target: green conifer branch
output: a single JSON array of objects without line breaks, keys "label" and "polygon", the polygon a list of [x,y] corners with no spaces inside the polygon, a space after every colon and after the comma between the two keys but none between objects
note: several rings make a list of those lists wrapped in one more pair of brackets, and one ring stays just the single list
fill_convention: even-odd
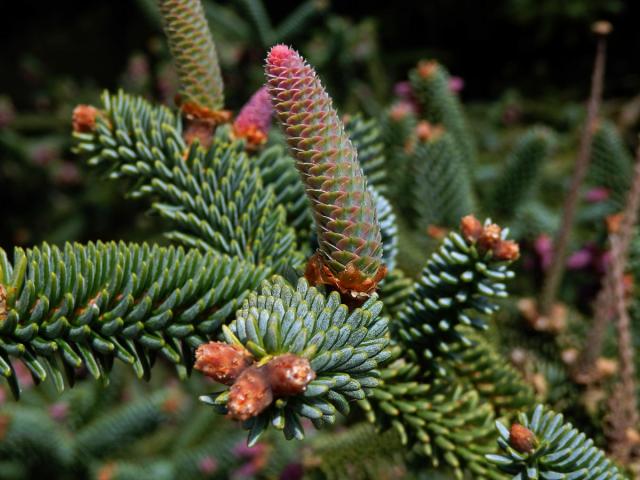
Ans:
[{"label": "green conifer branch", "polygon": [[540,127],[534,127],[521,136],[508,158],[500,176],[497,180],[493,192],[491,207],[496,214],[500,214],[505,218],[511,218],[521,210],[521,206],[530,198],[535,191],[544,162],[548,159],[552,151],[554,144],[553,136],[548,129]]},{"label": "green conifer branch", "polygon": [[28,367],[37,383],[50,377],[58,389],[64,389],[63,369],[72,385],[78,368],[85,367],[94,378],[106,380],[116,358],[131,366],[139,377],[148,377],[155,357],[160,354],[176,365],[182,376],[190,370],[193,360],[193,350],[210,335],[214,335],[250,289],[255,288],[270,272],[269,268],[256,266],[239,260],[193,250],[186,253],[182,248],[141,245],[90,243],[86,245],[68,244],[62,249],[48,245],[26,250],[16,249],[12,263],[0,249],[0,285],[7,293],[5,318],[0,327],[0,366],[2,375],[7,378],[15,396],[19,396],[19,387],[12,362],[18,358]]},{"label": "green conifer branch", "polygon": [[[253,356],[258,365],[267,365],[274,357],[291,353],[308,360],[315,376],[301,394],[277,398],[243,423],[249,431],[249,444],[255,443],[269,425],[283,431],[286,438],[303,438],[304,432],[300,419],[306,417],[318,428],[334,423],[338,412],[346,416],[350,410],[349,400],[363,399],[373,392],[378,383],[377,365],[389,357],[386,347],[388,343],[387,320],[380,316],[382,305],[374,294],[363,306],[352,311],[342,304],[338,292],[325,296],[301,278],[295,290],[278,276],[269,281],[265,281],[259,291],[252,293],[238,310],[236,319],[224,331],[224,337],[228,344],[235,344],[247,349]],[[229,389],[219,393],[201,397],[202,400],[217,407],[221,412],[226,413],[230,394]]]},{"label": "green conifer branch", "polygon": [[509,428],[499,422],[495,422],[499,433],[498,444],[503,453],[499,455],[491,454],[486,457],[498,469],[510,475],[513,480],[528,478],[555,479],[608,480],[623,480],[623,476],[612,462],[606,458],[605,453],[594,446],[593,441],[573,427],[571,423],[565,422],[563,416],[538,405],[530,417],[524,414],[520,414],[518,426],[513,425]]},{"label": "green conifer branch", "polygon": [[74,132],[75,151],[89,157],[89,164],[101,167],[108,172],[111,179],[129,179],[132,185],[130,197],[151,197],[153,210],[171,222],[175,230],[167,234],[170,239],[191,247],[238,257],[259,264],[273,264],[278,271],[293,260],[295,238],[292,229],[285,224],[285,213],[271,190],[263,185],[259,171],[242,149],[242,143],[230,143],[218,137],[207,151],[195,144],[188,147],[182,138],[180,120],[165,107],[154,107],[140,97],[132,97],[121,92],[112,96],[105,92],[103,96],[103,109],[97,116],[95,130],[88,132]]},{"label": "green conifer branch", "polygon": [[[487,328],[483,317],[494,314],[499,308],[495,300],[507,297],[506,282],[514,276],[508,265],[518,257],[518,245],[506,239],[507,230],[501,232],[499,226],[486,223],[484,227],[474,217],[464,217],[460,235],[457,231],[449,234],[427,262],[419,280],[415,283],[413,293],[399,313],[396,321],[392,325],[396,337],[409,351],[413,357],[443,375],[446,371],[438,361],[438,357],[449,356],[456,343],[470,346],[471,342],[459,327],[469,327],[481,330]],[[501,253],[501,247],[505,247],[505,251]]]},{"label": "green conifer branch", "polygon": [[453,136],[439,127],[421,123],[418,128],[419,130],[412,161],[415,166],[415,176],[413,182],[412,198],[414,206],[424,225],[433,225],[441,227],[455,228],[463,216],[473,214],[476,210],[475,200],[473,194],[470,176],[465,166],[462,150],[458,147]]},{"label": "green conifer branch", "polygon": [[445,67],[435,61],[421,61],[409,76],[413,92],[416,97],[421,108],[420,116],[431,123],[436,124],[442,124],[447,131],[451,132],[456,144],[461,151],[464,164],[467,168],[474,164],[477,156],[475,142],[472,135],[459,98],[451,89],[449,83],[450,77]]}]

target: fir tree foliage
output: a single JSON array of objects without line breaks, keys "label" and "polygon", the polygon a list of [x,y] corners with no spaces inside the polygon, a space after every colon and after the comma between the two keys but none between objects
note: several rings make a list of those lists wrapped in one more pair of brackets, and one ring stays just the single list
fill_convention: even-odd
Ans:
[{"label": "fir tree foliage", "polygon": [[94,132],[74,132],[75,150],[88,157],[90,164],[103,168],[111,179],[128,179],[132,185],[130,197],[152,197],[152,209],[174,226],[175,230],[167,233],[168,238],[188,246],[234,256],[256,263],[274,263],[277,270],[289,264],[295,240],[293,231],[285,223],[285,213],[272,190],[264,186],[258,169],[243,150],[240,142],[231,143],[220,136],[207,151],[195,143],[188,147],[182,138],[181,121],[166,107],[154,107],[142,98],[129,96],[121,92],[115,95],[104,92],[102,113],[98,115]]},{"label": "fir tree foliage", "polygon": [[450,468],[456,479],[463,479],[465,471],[473,472],[475,478],[500,478],[486,462],[484,455],[494,451],[490,444],[495,435],[493,428],[494,413],[491,405],[483,401],[475,390],[449,379],[433,381],[425,381],[420,366],[399,357],[400,348],[396,347],[393,354],[397,359],[381,371],[381,385],[373,391],[372,397],[361,403],[370,421],[376,422],[383,430],[391,428],[399,434],[402,442],[410,451],[426,459],[434,467]]},{"label": "fir tree foliage", "polygon": [[[224,328],[224,338],[228,343],[240,345],[252,353],[259,364],[268,362],[272,357],[285,353],[293,353],[308,359],[316,377],[301,395],[278,398],[265,411],[246,421],[244,426],[249,430],[249,444],[255,443],[268,426],[282,430],[286,438],[301,438],[305,435],[300,418],[309,418],[317,428],[336,422],[337,413],[348,415],[351,400],[364,399],[378,384],[378,364],[389,357],[388,350],[387,319],[381,315],[382,303],[373,295],[363,306],[352,311],[342,304],[338,292],[325,295],[301,279],[294,289],[280,276],[263,283],[259,291],[250,294],[238,312],[234,321]],[[226,412],[229,390],[200,398],[215,406],[222,412]]]},{"label": "fir tree foliage", "polygon": [[[480,330],[486,329],[485,317],[494,314],[499,308],[496,301],[507,297],[506,282],[515,275],[509,268],[510,261],[498,258],[491,251],[484,251],[476,243],[464,238],[460,233],[451,232],[431,256],[414,286],[413,292],[399,313],[393,328],[401,343],[419,359],[441,374],[445,373],[444,367],[439,364],[438,358],[450,356],[453,346],[459,342],[469,347],[472,343],[459,327],[469,327]],[[504,230],[499,234],[504,242],[509,230]]]},{"label": "fir tree foliage", "polygon": [[632,156],[628,148],[615,125],[608,121],[602,121],[598,126],[594,134],[592,145],[589,179],[593,185],[607,188],[610,196],[609,201],[616,210],[621,210],[623,206],[631,183],[633,164]]},{"label": "fir tree foliage", "polygon": [[445,67],[436,61],[421,61],[415,69],[411,71],[409,76],[413,92],[420,106],[420,116],[431,123],[436,124],[442,124],[447,131],[451,132],[455,142],[461,150],[465,167],[469,168],[475,163],[477,155],[475,141],[473,137],[458,96],[450,89],[450,76]]},{"label": "fir tree foliage", "polygon": [[344,125],[345,130],[357,152],[358,156],[358,160],[368,181],[368,185],[374,187],[383,194],[387,185],[386,159],[384,153],[384,146],[382,141],[381,132],[376,119],[372,118],[366,120],[362,115],[358,114],[347,118]]},{"label": "fir tree foliage", "polygon": [[458,147],[453,136],[439,127],[421,124],[427,130],[425,137],[418,138],[415,145],[412,160],[415,167],[415,178],[413,182],[413,202],[423,224],[451,228],[456,227],[462,217],[474,213],[476,209],[470,178],[466,169],[463,151]]},{"label": "fir tree foliage", "polygon": [[511,429],[499,422],[496,423],[500,436],[497,443],[502,451],[501,455],[490,454],[486,457],[501,470],[510,475],[513,480],[538,478],[552,480],[570,479],[589,480],[620,480],[624,478],[617,468],[593,442],[564,419],[562,415],[538,405],[530,417],[522,413],[519,417],[519,425],[525,428],[524,434],[532,437],[526,446],[514,433],[513,426]]},{"label": "fir tree foliage", "polygon": [[41,247],[25,250],[16,248],[12,263],[4,251],[0,250],[0,284],[6,292],[6,312],[0,330],[0,363],[3,375],[7,378],[16,397],[20,391],[13,363],[18,358],[26,365],[38,383],[50,377],[60,391],[64,388],[63,370],[72,385],[78,368],[85,367],[94,378],[106,380],[116,358],[130,365],[140,377],[148,377],[155,358],[159,353],[176,366],[182,376],[191,369],[193,350],[209,336],[218,332],[221,324],[231,315],[245,295],[270,273],[269,269],[227,257],[180,248],[116,243],[90,243],[86,245],[68,244],[62,249],[45,244]]},{"label": "fir tree foliage", "polygon": [[514,214],[520,210],[521,205],[530,199],[535,190],[544,162],[550,157],[554,144],[554,140],[550,131],[543,127],[534,127],[528,131],[520,138],[509,156],[493,191],[492,210],[506,218],[512,218]]}]

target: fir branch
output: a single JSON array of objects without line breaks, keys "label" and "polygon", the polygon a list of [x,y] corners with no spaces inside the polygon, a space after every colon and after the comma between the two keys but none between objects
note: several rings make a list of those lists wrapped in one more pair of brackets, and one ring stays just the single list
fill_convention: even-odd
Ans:
[{"label": "fir branch", "polygon": [[463,479],[465,471],[472,472],[474,479],[499,478],[487,464],[484,455],[494,451],[491,442],[496,438],[492,426],[494,415],[491,405],[483,401],[475,390],[450,379],[425,382],[422,378],[421,369],[418,365],[399,358],[400,349],[396,347],[393,355],[397,359],[381,371],[381,385],[373,391],[370,398],[360,403],[370,421],[375,422],[384,430],[391,428],[399,434],[402,442],[411,452],[427,458],[433,467],[447,467],[451,469],[456,479]]},{"label": "fir branch", "polygon": [[417,140],[414,148],[413,157],[415,172],[412,195],[414,205],[424,226],[433,226],[451,228],[455,228],[462,217],[471,214],[476,210],[469,173],[465,167],[463,153],[458,147],[452,135],[438,126],[434,126],[424,122],[419,122],[417,129]]},{"label": "fir branch", "polygon": [[354,115],[347,118],[344,125],[345,131],[357,151],[358,160],[367,179],[368,185],[377,189],[380,193],[384,194],[388,183],[387,178],[386,161],[380,128],[377,121],[373,118],[365,120],[362,115]]},{"label": "fir branch", "polygon": [[411,295],[393,325],[396,337],[408,350],[414,359],[444,376],[445,370],[436,359],[441,356],[449,356],[455,344],[471,345],[458,326],[467,326],[477,329],[486,329],[486,324],[481,316],[494,314],[499,308],[495,299],[508,297],[505,282],[515,275],[509,269],[509,264],[518,257],[518,245],[506,239],[507,231],[501,232],[499,226],[487,223],[483,225],[470,215],[462,220],[461,234],[454,232],[444,239],[439,249],[434,252],[428,261]]},{"label": "fir branch", "polygon": [[7,316],[0,329],[0,366],[15,395],[19,396],[19,387],[11,359],[21,359],[39,383],[50,376],[59,390],[64,388],[62,368],[72,385],[78,368],[84,366],[94,378],[106,380],[116,358],[131,366],[140,377],[148,377],[156,354],[161,354],[177,366],[179,373],[186,374],[191,367],[194,349],[210,335],[214,334],[251,288],[255,288],[269,273],[269,269],[233,259],[171,247],[167,248],[119,244],[90,243],[86,245],[67,244],[63,250],[48,245],[28,250],[16,249],[13,263],[0,249],[0,281],[7,293]]},{"label": "fir branch", "polygon": [[[286,438],[301,438],[305,435],[299,418],[308,417],[317,428],[335,422],[337,412],[347,416],[350,410],[349,400],[365,398],[378,385],[376,365],[388,358],[387,320],[379,315],[383,305],[373,295],[363,306],[349,313],[347,307],[341,304],[337,291],[326,297],[301,278],[295,290],[277,276],[271,282],[264,282],[259,291],[251,294],[237,313],[237,318],[223,331],[226,342],[248,349],[258,363],[243,372],[229,390],[200,398],[226,414],[235,387],[242,381],[246,383],[246,401],[258,402],[257,387],[266,400],[247,416],[244,426],[250,430],[249,443],[254,444],[269,425],[283,431]],[[315,378],[298,394],[279,396],[269,375],[270,364],[285,354],[293,354],[308,361]],[[243,381],[246,371],[252,378]]]},{"label": "fir branch", "polygon": [[461,150],[463,163],[467,170],[474,164],[477,156],[475,143],[458,97],[451,89],[449,83],[450,77],[444,66],[433,60],[431,61],[421,61],[415,69],[409,75],[413,92],[420,106],[420,117],[433,124],[442,124],[446,130],[451,132],[457,146]]},{"label": "fir branch", "polygon": [[534,127],[527,131],[518,141],[508,158],[501,175],[497,180],[493,193],[491,205],[493,211],[500,214],[505,218],[512,218],[526,201],[530,199],[537,185],[543,164],[550,156],[554,143],[552,133],[544,127]]},{"label": "fir branch", "polygon": [[608,121],[600,121],[593,137],[590,167],[588,177],[594,185],[606,188],[609,194],[609,201],[618,211],[624,207],[625,199],[630,186],[630,181],[633,175],[633,156],[625,144],[615,125]]},{"label": "fir branch", "polygon": [[500,436],[497,443],[504,454],[498,455],[487,455],[487,459],[502,471],[510,475],[513,480],[519,480],[525,478],[603,480],[622,480],[623,476],[612,462],[606,458],[605,453],[593,446],[593,442],[573,427],[571,423],[565,423],[563,416],[538,405],[530,418],[522,413],[519,417],[519,424],[512,425],[511,429],[497,421],[496,423]]},{"label": "fir branch", "polygon": [[130,193],[131,198],[151,197],[153,210],[173,224],[175,229],[166,235],[172,240],[207,251],[213,251],[223,255],[232,255],[260,264],[273,264],[278,271],[291,262],[294,251],[294,233],[286,224],[284,208],[277,205],[273,192],[262,184],[258,169],[242,150],[241,143],[230,143],[218,138],[207,152],[195,144],[188,148],[181,136],[181,122],[166,108],[152,106],[143,99],[120,92],[116,95],[103,94],[103,110],[97,118],[95,129],[87,133],[74,132],[75,151],[89,157],[89,164],[101,167],[108,172],[111,179],[129,178],[133,186]]}]

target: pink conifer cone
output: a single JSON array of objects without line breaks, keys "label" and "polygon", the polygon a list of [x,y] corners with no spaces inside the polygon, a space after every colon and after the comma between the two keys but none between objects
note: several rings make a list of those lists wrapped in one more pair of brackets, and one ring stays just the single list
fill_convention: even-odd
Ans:
[{"label": "pink conifer cone", "polygon": [[266,142],[273,112],[273,108],[270,96],[267,87],[262,87],[257,91],[243,107],[233,123],[233,133],[236,138],[244,138],[249,148],[254,149]]},{"label": "pink conifer cone", "polygon": [[312,67],[295,51],[285,45],[277,45],[269,52],[266,63],[267,84],[278,119],[281,123],[312,206],[319,242],[319,249],[309,262],[305,276],[314,284],[328,284],[354,299],[367,298],[375,289],[377,284],[385,275],[386,269],[382,262],[382,247],[380,230],[372,197],[367,189],[366,180],[357,158],[357,153],[347,135],[329,97]]}]

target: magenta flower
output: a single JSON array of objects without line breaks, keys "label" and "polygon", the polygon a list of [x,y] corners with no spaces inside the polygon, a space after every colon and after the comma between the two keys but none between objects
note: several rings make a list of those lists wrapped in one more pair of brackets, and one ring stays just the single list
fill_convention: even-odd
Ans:
[{"label": "magenta flower", "polygon": [[543,270],[546,270],[550,265],[552,261],[553,251],[553,242],[550,236],[544,234],[540,234],[534,242],[534,249],[540,259],[540,263]]},{"label": "magenta flower", "polygon": [[608,189],[604,187],[596,187],[589,190],[585,193],[585,200],[590,203],[596,203],[609,199],[610,193]]},{"label": "magenta flower", "polygon": [[211,475],[217,470],[218,466],[216,459],[210,456],[202,457],[198,463],[198,470],[205,475]]},{"label": "magenta flower", "polygon": [[594,258],[593,253],[590,249],[585,247],[573,253],[567,260],[567,268],[571,270],[576,270],[585,268],[590,265]]}]

